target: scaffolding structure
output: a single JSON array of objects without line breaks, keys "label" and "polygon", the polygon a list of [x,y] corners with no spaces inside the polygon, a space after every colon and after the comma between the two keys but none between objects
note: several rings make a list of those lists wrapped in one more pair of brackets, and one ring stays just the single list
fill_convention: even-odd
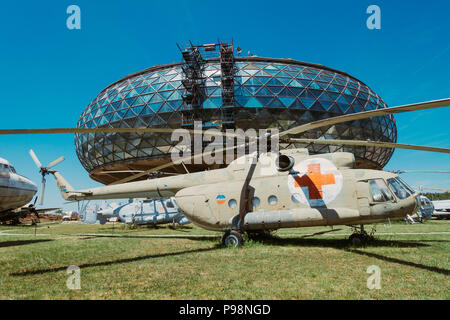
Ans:
[{"label": "scaffolding structure", "polygon": [[189,44],[184,47],[177,45],[182,54],[184,62],[182,69],[184,76],[182,82],[185,92],[182,97],[183,101],[185,105],[182,112],[182,127],[192,128],[195,122],[199,122],[203,125],[205,121],[209,121],[211,119],[204,119],[202,107],[203,103],[207,98],[205,91],[206,86],[204,72],[205,64],[205,60],[210,59],[219,59],[221,67],[221,86],[222,94],[221,121],[223,129],[234,128],[235,124],[234,101],[234,67],[233,42],[221,42],[214,44],[193,45],[191,41]]},{"label": "scaffolding structure", "polygon": [[234,96],[234,62],[233,47],[233,43],[220,43],[220,54],[221,76],[222,102],[221,110],[222,124],[222,129],[235,128]]},{"label": "scaffolding structure", "polygon": [[185,107],[181,114],[182,114],[182,127],[188,127],[192,128],[194,126],[194,122],[199,121],[203,123],[203,115],[201,110],[203,102],[206,98],[205,91],[205,78],[203,72],[205,64],[201,53],[198,46],[191,45],[184,48],[184,49],[178,45],[185,63],[182,67],[183,75],[182,84],[185,89],[185,92],[182,97]]}]

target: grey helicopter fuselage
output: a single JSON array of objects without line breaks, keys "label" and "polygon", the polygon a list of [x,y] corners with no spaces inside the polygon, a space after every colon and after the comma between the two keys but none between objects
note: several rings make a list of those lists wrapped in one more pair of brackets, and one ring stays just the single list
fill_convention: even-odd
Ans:
[{"label": "grey helicopter fuselage", "polygon": [[160,224],[175,223],[181,225],[190,223],[190,221],[181,213],[176,205],[174,200],[166,198],[161,198],[157,199],[146,199],[142,200],[138,199],[130,199],[128,203],[114,207],[107,207],[100,209],[97,213],[103,217],[110,218],[117,217],[122,222],[129,224],[151,224],[155,225]]},{"label": "grey helicopter fuselage", "polygon": [[252,154],[241,157],[233,161],[226,168],[194,173],[82,190],[74,190],[58,171],[53,171],[63,198],[69,200],[103,199],[134,197],[174,197],[177,204],[186,217],[194,223],[206,229],[223,231],[235,228],[243,230],[271,230],[290,227],[325,226],[334,225],[356,225],[380,222],[388,219],[401,219],[410,214],[417,208],[417,194],[395,174],[379,170],[355,169],[355,160],[353,154],[344,152],[324,154],[309,156],[307,149],[291,149],[282,151],[282,155],[269,153],[258,156]]}]

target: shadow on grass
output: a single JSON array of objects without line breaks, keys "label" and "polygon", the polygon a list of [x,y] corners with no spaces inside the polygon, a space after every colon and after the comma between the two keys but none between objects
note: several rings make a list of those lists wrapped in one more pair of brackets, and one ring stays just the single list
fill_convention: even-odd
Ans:
[{"label": "shadow on grass", "polygon": [[[292,246],[315,247],[328,247],[340,249],[345,248],[351,247],[350,243],[348,239],[311,239],[304,237],[302,238],[298,237],[292,238],[270,237],[259,241],[264,244],[284,246],[290,245]],[[429,247],[429,245],[417,242],[411,241],[385,240],[377,240],[372,241],[365,246],[370,247],[397,247],[401,248],[414,247]]]},{"label": "shadow on grass", "polygon": [[[343,250],[347,252],[366,256],[393,263],[409,266],[421,269],[446,275],[450,275],[450,270],[442,268],[424,265],[422,264],[382,255],[364,251],[352,247],[347,239],[316,239],[294,238],[282,238],[274,237],[272,238],[265,239],[260,242],[267,244],[285,246],[287,245],[309,247],[329,247]],[[419,247],[430,247],[430,245],[412,241],[382,240],[375,239],[365,246],[369,248],[380,247],[398,248]]]},{"label": "shadow on grass", "polygon": [[82,237],[79,240],[84,240],[104,238],[120,238],[143,239],[186,239],[190,240],[209,241],[217,241],[221,236],[209,235],[169,235],[171,234],[166,235],[162,234],[163,235],[140,235],[120,234],[114,235],[116,234],[101,234],[97,235],[93,234],[77,234],[76,236]]},{"label": "shadow on grass", "polygon": [[378,254],[363,251],[355,249],[347,249],[346,251],[374,258],[385,261],[399,264],[409,266],[426,270],[446,275],[450,275],[450,270],[442,268],[430,266],[425,265],[413,262],[402,260],[397,258],[389,257]]},{"label": "shadow on grass", "polygon": [[[211,251],[223,248],[220,246],[216,246],[211,248],[206,248],[191,250],[158,254],[141,256],[137,257],[120,259],[101,262],[83,264],[78,266],[82,269],[84,268],[106,266],[127,263],[144,260],[151,259],[188,254]],[[24,272],[12,273],[8,274],[11,276],[20,276],[37,275],[55,272],[63,271],[67,270],[67,266],[63,266],[61,267],[57,267],[45,269],[25,271]]]},{"label": "shadow on grass", "polygon": [[54,241],[51,239],[41,239],[37,240],[22,240],[10,241],[0,242],[0,248],[7,247],[19,246],[24,245],[36,243],[51,241]]}]

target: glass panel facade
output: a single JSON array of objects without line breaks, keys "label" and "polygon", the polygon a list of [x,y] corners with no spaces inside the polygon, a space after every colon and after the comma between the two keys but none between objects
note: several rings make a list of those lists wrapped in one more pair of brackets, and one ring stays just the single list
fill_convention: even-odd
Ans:
[{"label": "glass panel facade", "polygon": [[[236,58],[234,77],[234,99],[235,127],[244,129],[277,128],[284,130],[307,122],[345,114],[383,108],[387,107],[381,98],[363,83],[345,74],[327,68],[289,60],[284,61],[267,59],[263,61],[249,58]],[[183,75],[180,64],[156,68],[124,78],[105,89],[85,108],[76,126],[80,128],[111,127],[127,128],[138,127],[180,128],[182,116],[181,111],[190,108],[183,103],[182,97],[184,90],[181,82]],[[113,164],[119,161],[134,161],[140,159],[149,159],[170,153],[176,142],[170,142],[170,134],[97,133],[95,134],[75,134],[76,152],[83,166],[89,171],[99,167]],[[396,142],[396,124],[392,115],[388,115],[321,128],[295,136],[307,138],[349,139]],[[340,151],[354,152],[359,166],[381,168],[386,164],[394,151],[386,148],[330,146],[297,143],[280,147],[285,148],[307,147],[312,154]],[[221,71],[219,62],[207,61],[204,73],[206,86],[205,91],[207,96],[202,105],[203,118],[212,123],[221,122],[222,109],[222,92],[220,80]]]}]

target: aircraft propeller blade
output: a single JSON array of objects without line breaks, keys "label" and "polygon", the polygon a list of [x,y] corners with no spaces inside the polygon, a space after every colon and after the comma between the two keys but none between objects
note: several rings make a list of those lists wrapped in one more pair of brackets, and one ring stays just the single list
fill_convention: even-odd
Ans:
[{"label": "aircraft propeller blade", "polygon": [[311,139],[293,138],[288,139],[281,139],[280,142],[313,144],[338,145],[363,146],[375,147],[390,148],[394,148],[425,151],[443,153],[450,153],[450,149],[434,147],[414,145],[405,144],[401,144],[386,142],[369,141],[355,140],[344,140],[322,139]]},{"label": "aircraft propeller blade", "polygon": [[32,149],[30,149],[29,153],[33,160],[36,165],[39,169],[42,168],[42,164],[41,163],[37,157]]},{"label": "aircraft propeller blade", "polygon": [[450,98],[445,98],[447,99],[436,100],[400,106],[355,113],[329,118],[312,122],[298,126],[292,128],[279,133],[279,137],[281,137],[290,134],[297,134],[314,129],[321,127],[334,125],[345,122],[363,119],[391,114],[400,113],[411,111],[423,110],[450,106]]},{"label": "aircraft propeller blade", "polygon": [[53,167],[66,159],[64,158],[66,157],[62,156],[58,158],[50,163],[47,167],[47,169],[49,169]]}]

